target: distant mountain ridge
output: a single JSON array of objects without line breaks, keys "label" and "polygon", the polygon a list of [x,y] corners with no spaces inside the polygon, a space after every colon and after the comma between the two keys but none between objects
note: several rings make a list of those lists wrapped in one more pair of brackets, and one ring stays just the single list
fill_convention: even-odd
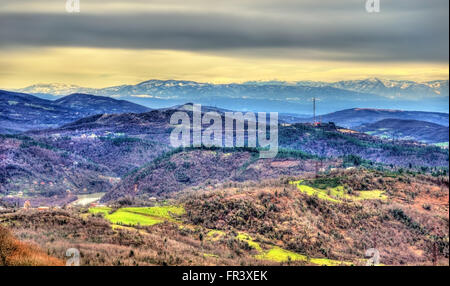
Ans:
[{"label": "distant mountain ridge", "polygon": [[[352,108],[318,116],[316,119],[323,122],[334,122],[343,127],[350,128],[354,128],[364,124],[374,123],[375,122],[386,119],[411,120],[419,119],[425,122],[429,122],[445,126],[448,126],[449,122],[449,114],[446,113],[415,111],[408,111],[388,109],[358,108]],[[299,122],[312,122],[313,118],[307,118],[305,119],[299,119]]]},{"label": "distant mountain ridge", "polygon": [[119,100],[108,97],[101,96],[97,96],[86,94],[75,93],[59,99],[54,102],[55,104],[78,111],[78,112],[91,115],[94,114],[115,113],[140,113],[149,111],[150,109],[146,107],[133,103],[123,100]]},{"label": "distant mountain ridge", "polygon": [[54,102],[26,94],[4,91],[0,90],[0,133],[15,133],[32,129],[41,128],[48,128],[56,126],[58,122],[66,121],[70,122],[77,118],[73,111],[65,107],[57,105]]},{"label": "distant mountain ridge", "polygon": [[[92,140],[82,140],[93,144],[100,145],[96,138],[109,137],[121,144],[125,144],[127,149],[136,142],[127,136],[157,143],[158,148],[164,146],[170,146],[170,134],[173,128],[170,124],[171,115],[180,110],[185,110],[191,118],[190,103],[181,107],[177,106],[171,109],[160,109],[138,114],[131,113],[121,114],[96,115],[84,118],[55,129],[31,132],[27,133],[34,138],[42,138],[46,140],[57,135],[61,138],[59,148],[67,149],[68,144],[64,138],[80,138],[84,136],[93,136]],[[394,154],[391,150],[395,144],[389,140],[385,140],[362,133],[350,133],[345,130],[337,130],[323,133],[320,128],[316,128],[309,124],[284,124],[280,122],[278,137],[280,148],[304,151],[309,154],[330,157],[337,157],[349,154],[355,154],[365,159],[380,162],[388,162],[396,165],[410,162],[414,165],[442,164],[443,157],[437,154],[432,161],[428,158],[422,162],[422,157],[405,153]],[[415,147],[416,143],[408,142],[398,142],[399,147],[406,148]],[[429,154],[440,152],[430,148]],[[201,111],[206,112],[213,109],[206,107]],[[94,149],[85,145],[82,149],[89,150]],[[46,141],[47,144],[55,144],[56,141]],[[202,128],[207,128],[209,124],[204,124]],[[361,117],[360,122],[368,119]],[[392,113],[399,113],[399,110]],[[402,160],[397,159],[402,156]],[[381,111],[388,113],[390,111]]]},{"label": "distant mountain ridge", "polygon": [[386,80],[373,77],[361,80],[347,80],[334,82],[312,81],[296,81],[292,82],[280,81],[250,81],[239,84],[235,83],[227,84],[214,84],[191,81],[175,80],[150,80],[139,83],[135,85],[123,85],[100,88],[89,88],[68,84],[37,84],[16,90],[24,93],[60,96],[66,95],[72,93],[86,93],[100,95],[107,95],[111,96],[115,93],[122,96],[127,95],[136,95],[135,92],[142,91],[147,92],[156,87],[162,88],[177,87],[203,87],[220,86],[224,87],[229,86],[292,86],[315,87],[330,87],[364,93],[368,93],[389,96],[393,95],[402,96],[406,96],[417,95],[422,96],[439,95],[444,96],[449,94],[449,80],[436,80],[425,82],[419,82],[404,80]]},{"label": "distant mountain ridge", "polygon": [[39,129],[56,127],[90,115],[109,113],[139,113],[149,111],[150,109],[133,103],[122,100],[118,100],[108,97],[104,97],[82,94],[73,94],[55,101],[47,100],[28,94],[12,92],[0,90],[0,133],[16,133],[34,129]]},{"label": "distant mountain ridge", "polygon": [[425,82],[421,82],[394,80],[386,80],[375,78],[369,78],[362,80],[349,80],[330,83],[322,82],[298,82],[295,84],[299,85],[321,87],[326,86],[366,93],[370,93],[390,97],[398,96],[399,97],[407,97],[418,99],[431,96],[448,96],[449,92],[449,84],[448,80],[437,80]]},{"label": "distant mountain ridge", "polygon": [[[43,169],[28,176],[24,173],[29,165],[46,166],[47,158],[54,159],[61,168],[70,166],[75,168],[82,158],[87,160],[86,171],[83,170],[83,178],[95,178],[95,170],[102,169],[101,173],[106,173],[108,178],[115,177],[123,177],[130,178],[119,184],[116,190],[109,198],[117,198],[134,190],[135,183],[143,193],[154,194],[179,191],[190,184],[185,177],[198,176],[194,173],[182,172],[182,169],[195,170],[194,166],[201,166],[198,178],[223,180],[234,176],[237,181],[258,178],[268,178],[269,170],[274,176],[295,174],[288,171],[274,171],[273,166],[261,169],[263,163],[253,164],[253,155],[257,155],[256,150],[239,151],[238,157],[229,157],[228,150],[219,158],[216,153],[209,150],[196,150],[188,161],[175,160],[178,167],[173,171],[173,164],[167,161],[153,176],[148,164],[154,160],[160,164],[160,158],[167,158],[168,151],[174,151],[170,144],[170,134],[173,128],[170,124],[171,114],[183,110],[191,116],[191,104],[170,108],[153,110],[142,113],[98,114],[82,118],[52,129],[30,131],[25,134],[30,137],[23,144],[21,137],[5,137],[3,145],[7,147],[2,156],[10,156],[8,144],[16,148],[18,154],[25,154],[23,161],[28,163],[19,169],[9,163],[4,166],[5,180],[13,176],[32,182],[40,178],[47,182],[52,170]],[[362,133],[346,132],[349,130],[333,130],[327,131],[309,124],[280,124],[278,136],[280,150],[277,159],[282,160],[289,157],[302,161],[320,157],[339,160],[343,160],[350,154],[375,163],[406,167],[413,166],[439,167],[448,165],[448,151],[434,146],[425,146],[412,142],[393,142]],[[366,111],[393,114],[401,111],[359,109],[365,111],[363,118],[367,115]],[[73,155],[73,160],[61,165],[65,152]],[[204,106],[203,112],[214,110],[220,112],[225,111],[219,108]],[[175,178],[176,182],[166,183],[165,178]],[[304,170],[313,170],[315,166],[310,164]],[[58,181],[58,186],[64,185],[63,191],[66,187],[67,183]],[[42,156],[42,149],[48,150],[46,157]],[[226,160],[237,164],[223,165]],[[99,190],[104,188],[103,180],[99,184]],[[142,170],[139,174],[142,178],[137,176],[136,170]],[[306,167],[303,163],[299,163],[299,168]],[[19,184],[8,186],[9,190]],[[193,186],[201,181],[192,181]],[[97,164],[98,168],[94,166],[87,163]],[[16,156],[12,158],[23,158]]]},{"label": "distant mountain ridge", "polygon": [[378,121],[374,123],[362,125],[355,129],[377,137],[406,140],[408,139],[428,143],[441,143],[449,141],[449,130],[448,126],[444,126],[428,122],[416,120],[405,120],[389,118]]},{"label": "distant mountain ridge", "polygon": [[133,85],[121,85],[96,89],[62,84],[47,84],[30,86],[16,91],[25,92],[47,98],[56,98],[69,93],[86,93],[123,99],[154,108],[162,108],[184,103],[190,101],[212,106],[216,105],[226,109],[260,111],[274,111],[286,113],[311,113],[312,97],[316,97],[318,101],[318,113],[326,113],[355,107],[394,108],[405,110],[420,110],[445,112],[448,108],[448,97],[449,93],[448,80],[439,80],[420,83],[408,81],[383,80],[375,78],[334,82],[306,81],[289,82],[277,81],[218,84],[204,83],[192,81],[166,80],[149,80]]}]

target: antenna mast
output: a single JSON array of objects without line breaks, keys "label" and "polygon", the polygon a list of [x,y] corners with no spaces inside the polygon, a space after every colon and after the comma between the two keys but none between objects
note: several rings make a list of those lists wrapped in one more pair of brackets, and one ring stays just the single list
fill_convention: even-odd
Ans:
[{"label": "antenna mast", "polygon": [[316,122],[316,100],[314,96],[313,98],[313,124],[317,123]]}]

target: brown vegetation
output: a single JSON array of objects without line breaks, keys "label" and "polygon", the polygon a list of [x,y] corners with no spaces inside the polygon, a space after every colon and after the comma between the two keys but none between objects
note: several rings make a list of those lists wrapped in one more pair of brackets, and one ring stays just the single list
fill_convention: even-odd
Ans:
[{"label": "brown vegetation", "polygon": [[[238,239],[238,233],[247,233],[265,251],[275,246],[314,258],[324,258],[364,265],[364,253],[369,248],[375,247],[380,251],[381,263],[388,265],[432,265],[433,248],[437,249],[438,264],[448,265],[449,249],[448,226],[448,178],[411,174],[395,174],[359,169],[334,171],[327,175],[303,177],[311,185],[341,184],[354,195],[372,189],[384,190],[387,196],[386,200],[365,200],[336,203],[302,193],[290,182],[296,178],[273,179],[260,182],[231,182],[192,187],[173,198],[169,203],[185,206],[186,214],[173,221],[145,227],[113,226],[99,214],[90,214],[82,209],[37,211],[33,210],[20,210],[0,215],[0,222],[14,231],[19,239],[36,242],[51,255],[63,259],[67,248],[80,249],[82,265],[268,265],[289,263],[256,259],[258,251],[248,243]],[[311,264],[304,261],[289,261],[290,265]],[[140,200],[136,197],[128,203],[135,204]],[[211,231],[218,232],[211,236]]]},{"label": "brown vegetation", "polygon": [[[438,245],[440,263],[448,265],[449,250],[448,223],[448,183],[439,184],[438,178],[431,184],[429,176],[408,176],[404,175],[394,178],[382,173],[357,170],[337,171],[327,179],[339,178],[349,192],[357,193],[372,189],[386,190],[388,200],[366,200],[344,203],[335,203],[299,192],[297,188],[286,180],[281,182],[277,180],[256,184],[227,184],[214,192],[206,191],[187,195],[185,205],[189,222],[194,224],[227,232],[234,231],[244,231],[262,239],[267,243],[280,246],[286,249],[314,257],[321,257],[347,261],[356,261],[363,258],[366,249],[376,247],[380,251],[383,264],[394,265],[424,265],[431,264],[432,256],[431,249],[434,244]],[[415,195],[410,196],[411,190],[404,188],[405,184],[398,183],[408,179],[415,188]],[[427,209],[422,207],[424,200],[428,205]],[[441,199],[431,199],[437,196]]]},{"label": "brown vegetation", "polygon": [[62,260],[49,256],[43,252],[39,250],[34,246],[29,245],[19,241],[13,237],[9,230],[5,228],[0,225],[0,265],[3,266],[61,266],[65,264]]}]

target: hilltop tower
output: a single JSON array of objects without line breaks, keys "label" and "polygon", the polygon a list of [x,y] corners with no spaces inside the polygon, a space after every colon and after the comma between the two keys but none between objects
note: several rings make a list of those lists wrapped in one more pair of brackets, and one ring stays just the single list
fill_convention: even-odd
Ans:
[{"label": "hilltop tower", "polygon": [[314,96],[313,99],[313,124],[316,124],[316,100]]}]

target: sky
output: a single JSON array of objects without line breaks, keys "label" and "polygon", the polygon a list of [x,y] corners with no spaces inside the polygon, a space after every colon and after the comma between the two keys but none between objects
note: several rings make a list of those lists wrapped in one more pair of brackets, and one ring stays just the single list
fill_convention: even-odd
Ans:
[{"label": "sky", "polygon": [[19,88],[40,83],[64,83],[96,88],[124,84],[133,84],[150,79],[175,79],[218,83],[241,82],[257,80],[274,80],[297,81],[304,80],[333,81],[376,77],[388,79],[426,81],[449,78],[449,0],[380,0],[380,13],[368,13],[365,8],[366,0],[276,0],[128,0],[80,0],[81,13],[66,13],[66,0],[0,0],[0,89]]}]

